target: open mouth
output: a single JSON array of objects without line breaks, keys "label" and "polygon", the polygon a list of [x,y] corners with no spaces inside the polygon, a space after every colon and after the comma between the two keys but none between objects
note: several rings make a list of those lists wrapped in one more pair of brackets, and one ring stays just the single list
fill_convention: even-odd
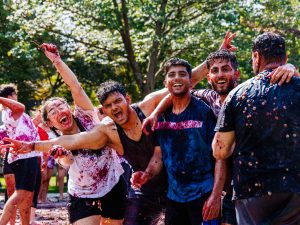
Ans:
[{"label": "open mouth", "polygon": [[114,117],[116,117],[119,121],[122,117],[122,112],[116,112],[118,113],[114,113]]},{"label": "open mouth", "polygon": [[65,124],[68,123],[68,117],[66,115],[62,117],[61,118],[59,121],[61,124]]},{"label": "open mouth", "polygon": [[225,84],[226,82],[226,80],[220,80],[216,83],[219,84]]},{"label": "open mouth", "polygon": [[183,85],[181,84],[177,83],[172,86],[174,87],[181,87]]}]

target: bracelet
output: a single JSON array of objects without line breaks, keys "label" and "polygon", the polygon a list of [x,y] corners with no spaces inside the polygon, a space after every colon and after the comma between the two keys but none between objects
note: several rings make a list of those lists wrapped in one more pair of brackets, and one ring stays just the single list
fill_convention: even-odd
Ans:
[{"label": "bracelet", "polygon": [[31,151],[35,151],[35,146],[36,142],[35,141],[31,142],[32,144]]}]

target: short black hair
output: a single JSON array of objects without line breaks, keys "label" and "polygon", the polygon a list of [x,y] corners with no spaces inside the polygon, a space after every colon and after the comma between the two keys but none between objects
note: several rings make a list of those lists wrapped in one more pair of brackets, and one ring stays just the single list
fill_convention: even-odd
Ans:
[{"label": "short black hair", "polygon": [[186,69],[190,77],[191,77],[192,71],[192,67],[189,63],[188,61],[178,58],[172,58],[168,60],[164,65],[164,70],[165,76],[166,76],[169,70],[172,66],[184,66]]},{"label": "short black hair", "polygon": [[216,61],[214,60],[226,60],[230,61],[232,66],[234,70],[237,70],[238,66],[238,64],[236,56],[231,52],[227,50],[223,49],[222,50],[218,50],[209,54],[206,60],[207,64],[207,68],[210,69],[211,65]]},{"label": "short black hair", "polygon": [[11,83],[12,84],[4,84],[0,85],[0,97],[4,97],[7,98],[7,97],[12,95],[14,93],[18,94],[17,93],[17,89],[16,85]]},{"label": "short black hair", "polygon": [[285,60],[286,59],[286,55],[285,40],[283,37],[278,34],[269,32],[267,32],[260,35],[255,39],[253,43],[252,52],[258,51],[257,52],[261,55],[262,55],[264,59],[267,63],[276,62],[281,62]]},{"label": "short black hair", "polygon": [[108,97],[111,93],[113,93],[117,92],[121,94],[125,97],[126,97],[126,92],[124,86],[118,82],[111,80],[101,83],[98,89],[97,93],[97,97],[100,103],[103,104],[104,102]]}]

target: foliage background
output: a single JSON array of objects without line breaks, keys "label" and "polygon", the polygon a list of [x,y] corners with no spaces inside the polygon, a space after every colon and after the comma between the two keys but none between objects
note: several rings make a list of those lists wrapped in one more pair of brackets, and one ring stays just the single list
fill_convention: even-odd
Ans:
[{"label": "foliage background", "polygon": [[[238,33],[233,43],[238,47],[237,54],[241,76],[241,82],[252,76],[249,60],[251,56],[251,46],[253,38],[264,31],[274,31],[283,35],[286,39],[290,63],[299,66],[300,40],[300,4],[298,0],[244,0],[240,1],[226,0],[99,0],[46,0],[42,1],[32,0],[1,0],[0,8],[0,83],[7,83],[12,82],[18,84],[20,99],[29,108],[39,104],[49,96],[62,95],[71,101],[70,94],[52,65],[37,48],[37,44],[45,42],[51,42],[58,45],[63,59],[75,73],[86,91],[96,104],[95,92],[99,84],[108,79],[112,79],[122,82],[135,101],[141,100],[147,93],[162,87],[163,76],[161,67],[168,58],[176,56],[186,59],[194,66],[202,62],[211,51],[217,50],[227,30]],[[202,81],[197,87],[206,87],[206,82]]]}]

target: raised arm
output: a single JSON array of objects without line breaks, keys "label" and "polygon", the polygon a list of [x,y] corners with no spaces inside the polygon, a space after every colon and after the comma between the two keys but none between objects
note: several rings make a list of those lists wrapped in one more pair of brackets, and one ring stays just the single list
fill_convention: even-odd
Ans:
[{"label": "raised arm", "polygon": [[62,77],[64,81],[70,89],[75,104],[86,110],[93,110],[94,108],[92,103],[87,95],[81,86],[76,76],[75,75],[67,65],[63,62],[55,45],[45,43],[41,45],[41,47],[47,57],[54,65]]},{"label": "raised arm", "polygon": [[[206,77],[209,71],[207,67],[207,63],[206,60],[192,70],[192,87],[195,87],[197,84],[198,83]],[[237,49],[238,48],[231,44],[232,39],[236,36],[236,34],[229,31],[228,30],[221,45],[219,49],[226,49],[229,51],[236,51]]]},{"label": "raised arm", "polygon": [[12,112],[12,116],[14,119],[15,120],[19,119],[24,112],[25,110],[25,106],[21,103],[19,102],[8,98],[0,97],[0,104],[1,104],[5,107],[9,108]]}]

